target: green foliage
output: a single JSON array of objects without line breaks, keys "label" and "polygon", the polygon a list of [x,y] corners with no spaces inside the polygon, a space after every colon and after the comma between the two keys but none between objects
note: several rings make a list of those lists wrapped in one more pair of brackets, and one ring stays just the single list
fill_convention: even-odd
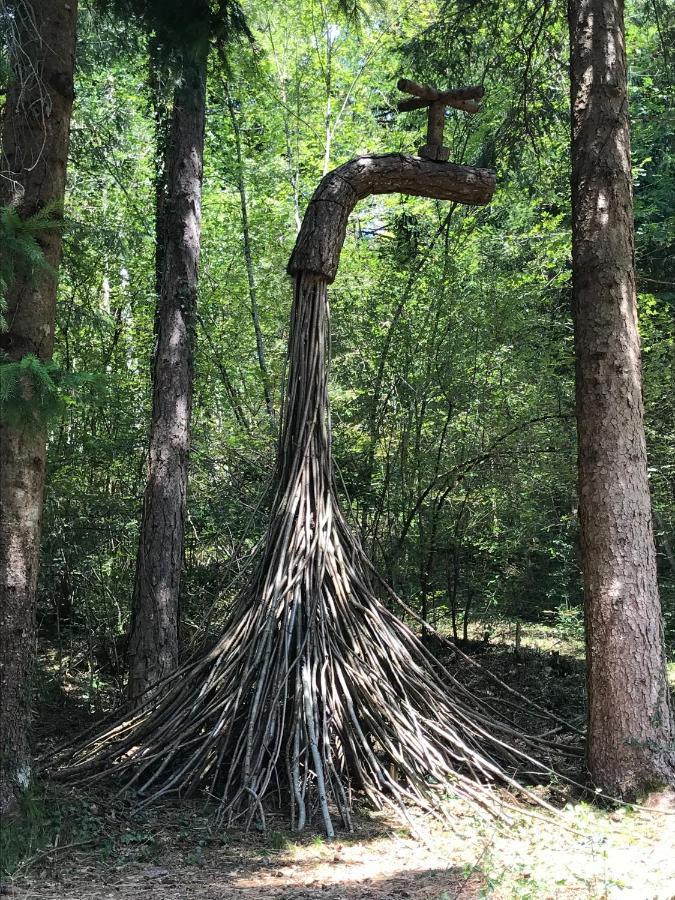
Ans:
[{"label": "green foliage", "polygon": [[575,607],[564,604],[557,608],[555,630],[565,639],[576,641],[582,641],[584,634],[584,627],[583,612],[579,607]]},{"label": "green foliage", "polygon": [[105,823],[95,807],[87,804],[84,798],[68,796],[62,792],[45,788],[34,788],[22,795],[19,808],[13,813],[3,818],[3,825],[0,829],[0,876],[12,876],[20,866],[24,868],[44,856],[48,856],[51,849],[55,854],[60,846],[75,843],[85,844],[96,839],[103,839],[105,832]]},{"label": "green foliage", "polygon": [[[582,589],[578,572],[568,160],[569,128],[566,26],[561,4],[513,3],[364,4],[368,16],[356,24],[341,3],[254,1],[244,7],[255,42],[229,45],[227,73],[218,54],[211,54],[202,207],[199,314],[196,324],[195,387],[182,614],[188,641],[207,618],[216,629],[265,524],[274,456],[257,357],[242,239],[236,146],[222,81],[226,76],[240,129],[252,254],[262,331],[275,405],[280,406],[290,302],[285,268],[303,211],[324,171],[360,153],[416,150],[423,136],[424,113],[395,115],[396,81],[401,74],[442,84],[485,83],[484,110],[474,118],[450,110],[445,133],[453,161],[494,166],[499,185],[490,207],[470,210],[416,198],[382,197],[360,203],[351,219],[338,277],[332,288],[333,350],[331,389],[336,461],[352,521],[383,572],[417,609],[447,628],[467,614],[537,620],[558,609],[560,630],[578,630]],[[61,372],[96,372],[105,383],[104,403],[89,403],[89,385],[51,421],[40,606],[42,637],[64,649],[86,641],[92,669],[105,669],[104,681],[124,653],[116,644],[128,624],[144,479],[153,347],[155,138],[146,46],[149,19],[95,19],[86,9],[81,18],[77,92],[69,169],[68,220],[60,278],[55,364]],[[645,378],[646,417],[661,587],[666,619],[675,628],[675,580],[666,549],[675,547],[673,325],[673,159],[672,76],[661,48],[672,46],[672,15],[660,0],[660,34],[648,3],[633,0],[627,7],[636,208],[636,252]]]},{"label": "green foliage", "polygon": [[286,850],[289,846],[289,838],[284,832],[277,830],[270,831],[267,839],[267,843],[270,848],[274,850]]},{"label": "green foliage", "polygon": [[241,7],[236,0],[96,0],[99,7],[123,19],[134,18],[142,28],[156,35],[159,44],[167,54],[184,51],[191,52],[196,50],[207,41],[212,41],[221,48],[236,36],[249,34],[247,23]]},{"label": "green foliage", "polygon": [[9,85],[11,74],[11,66],[4,46],[0,50],[0,97],[6,94]]},{"label": "green foliage", "polygon": [[45,258],[39,242],[40,235],[48,231],[62,228],[62,214],[58,204],[52,202],[31,217],[22,217],[13,206],[0,206],[0,328],[4,327],[2,315],[6,309],[7,291],[16,277],[20,275],[34,277],[41,271],[50,271],[50,267]]},{"label": "green foliage", "polygon": [[42,427],[62,413],[68,405],[77,402],[77,396],[87,387],[93,388],[100,395],[102,388],[102,378],[88,373],[66,373],[54,362],[41,360],[33,354],[28,354],[17,362],[0,358],[0,421],[15,427],[27,428]]}]

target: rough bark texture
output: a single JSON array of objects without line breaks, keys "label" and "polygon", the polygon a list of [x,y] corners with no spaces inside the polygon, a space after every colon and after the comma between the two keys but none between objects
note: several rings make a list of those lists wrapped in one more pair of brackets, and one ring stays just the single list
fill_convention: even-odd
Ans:
[{"label": "rough bark texture", "polygon": [[155,683],[175,668],[178,658],[179,598],[183,556],[193,380],[193,348],[197,293],[205,110],[206,48],[199,54],[183,59],[181,77],[175,92],[167,154],[167,184],[162,211],[166,237],[160,250],[162,267],[157,326],[157,342],[153,375],[153,403],[147,476],[133,599],[129,655],[129,699],[134,703]]},{"label": "rough bark texture", "polygon": [[[2,154],[0,162],[0,203],[14,205],[22,217],[33,216],[48,204],[63,201],[72,103],[77,0],[25,0],[0,6],[0,13],[6,23],[13,76],[2,120]],[[46,450],[46,432],[37,422],[34,428],[24,430],[0,423],[0,814],[9,808],[30,781],[31,765],[29,741],[31,678],[34,650],[35,594],[37,580]],[[52,229],[38,238],[45,256],[53,271],[35,276],[21,274],[9,288],[7,300],[7,331],[0,335],[0,349],[14,362],[31,353],[45,361],[51,358],[54,343],[56,276],[61,254],[61,232]]]},{"label": "rough bark texture", "polygon": [[[155,210],[155,291],[158,299],[161,295],[165,261],[164,257],[166,234],[167,157],[170,136],[171,114],[173,98],[170,86],[173,79],[170,65],[163,50],[161,41],[154,33],[148,39],[148,88],[153,110],[154,124],[154,174]],[[155,336],[158,335],[160,307],[159,301],[155,309]]]},{"label": "rough bark texture", "polygon": [[375,156],[358,157],[334,170],[323,178],[313,196],[304,218],[288,267],[289,274],[294,275],[302,271],[309,275],[321,276],[330,284],[334,281],[350,214],[357,202],[372,194],[402,193],[476,205],[486,204],[492,196],[495,186],[495,175],[491,171],[447,163],[442,164],[429,160],[395,153]]},{"label": "rough bark texture", "polygon": [[573,135],[572,140],[573,258],[576,323],[577,393],[580,510],[587,630],[589,712],[588,763],[593,779],[608,791],[626,796],[675,778],[675,736],[667,686],[662,623],[658,591],[647,472],[634,268],[634,227],[622,0],[569,0]]}]

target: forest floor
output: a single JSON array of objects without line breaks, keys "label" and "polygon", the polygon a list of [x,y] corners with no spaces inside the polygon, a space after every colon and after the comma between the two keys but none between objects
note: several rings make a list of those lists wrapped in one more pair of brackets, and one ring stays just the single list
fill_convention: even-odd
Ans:
[{"label": "forest floor", "polygon": [[[15,854],[11,877],[5,875],[0,893],[26,900],[127,900],[150,897],[171,900],[351,900],[489,898],[630,898],[637,900],[675,900],[675,792],[653,795],[643,808],[594,806],[583,795],[558,792],[561,813],[557,817],[520,806],[509,826],[488,820],[463,807],[449,808],[453,824],[443,828],[417,820],[425,841],[417,840],[399,820],[362,811],[356,817],[354,835],[343,834],[330,844],[318,834],[290,835],[284,820],[271,821],[265,835],[215,827],[213,817],[200,802],[163,803],[141,812],[102,793],[48,789],[44,797],[34,798],[27,825],[7,828],[6,852]],[[514,630],[506,623],[493,630],[488,644],[477,640],[468,647],[476,660],[523,693],[570,721],[583,722],[583,666],[578,638],[535,625],[522,628],[520,653],[514,652]],[[61,712],[45,711],[44,734],[81,724],[77,707],[65,701]],[[485,681],[482,693],[494,692],[496,705],[507,699]],[[463,674],[477,685],[485,676],[477,668]],[[513,708],[514,720],[526,726],[525,712]]]}]

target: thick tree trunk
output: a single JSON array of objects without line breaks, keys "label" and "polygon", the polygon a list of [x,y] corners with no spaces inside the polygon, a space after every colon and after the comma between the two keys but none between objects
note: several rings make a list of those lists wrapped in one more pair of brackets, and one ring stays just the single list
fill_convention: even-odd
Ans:
[{"label": "thick tree trunk", "polygon": [[[48,203],[63,203],[72,102],[77,9],[77,0],[19,0],[0,6],[8,38],[12,78],[2,121],[2,154],[0,162],[0,202],[15,206],[23,218],[41,212]],[[46,449],[46,431],[38,421],[33,428],[25,429],[0,425],[0,814],[10,808],[30,780],[31,766],[29,739],[31,696],[31,677],[35,637],[35,596],[38,570]],[[6,319],[8,328],[0,337],[0,349],[14,362],[31,353],[46,362],[52,356],[55,324],[56,278],[62,245],[60,232],[52,229],[38,238],[51,272],[20,275],[8,289]]]},{"label": "thick tree trunk", "polygon": [[610,792],[627,796],[675,778],[675,733],[669,701],[647,474],[634,267],[634,237],[629,126],[622,0],[570,0],[572,139],[573,258],[576,327],[579,496],[587,628],[589,714],[588,765],[594,781]]},{"label": "thick tree trunk", "polygon": [[[166,209],[168,152],[170,135],[171,113],[173,98],[171,88],[171,71],[159,39],[156,35],[151,35],[148,42],[148,86],[154,117],[154,180],[155,202],[155,290],[157,299],[161,296],[165,260],[164,255],[166,240]],[[155,336],[158,336],[160,305],[158,301],[155,308]]]},{"label": "thick tree trunk", "polygon": [[168,674],[176,665],[178,658],[179,593],[182,573],[193,380],[193,350],[200,240],[201,200],[205,112],[207,47],[198,54],[183,59],[181,77],[175,92],[167,154],[167,187],[162,210],[165,226],[165,241],[161,251],[162,268],[157,323],[157,342],[153,376],[153,404],[148,466],[134,590],[129,655],[129,699],[136,703],[149,687]]}]

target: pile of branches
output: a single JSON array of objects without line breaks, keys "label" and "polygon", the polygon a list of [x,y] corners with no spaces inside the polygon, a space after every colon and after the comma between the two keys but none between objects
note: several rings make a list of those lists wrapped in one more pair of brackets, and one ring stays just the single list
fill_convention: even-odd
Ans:
[{"label": "pile of branches", "polygon": [[290,810],[291,827],[299,831],[318,812],[328,837],[332,837],[337,819],[349,830],[355,793],[379,809],[388,806],[402,812],[411,804],[433,811],[448,793],[495,811],[495,784],[518,787],[514,778],[524,771],[546,773],[549,767],[533,758],[547,748],[535,738],[514,740],[514,731],[442,668],[411,629],[394,615],[377,592],[374,572],[338,503],[332,459],[327,382],[331,349],[326,279],[300,272],[296,277],[289,350],[289,370],[271,525],[249,582],[239,594],[218,642],[204,655],[181,668],[145,707],[59,758],[63,778],[89,781],[115,774],[126,788],[137,788],[149,801],[167,794],[187,795],[201,789],[218,800],[223,821],[263,827],[270,806]]}]

